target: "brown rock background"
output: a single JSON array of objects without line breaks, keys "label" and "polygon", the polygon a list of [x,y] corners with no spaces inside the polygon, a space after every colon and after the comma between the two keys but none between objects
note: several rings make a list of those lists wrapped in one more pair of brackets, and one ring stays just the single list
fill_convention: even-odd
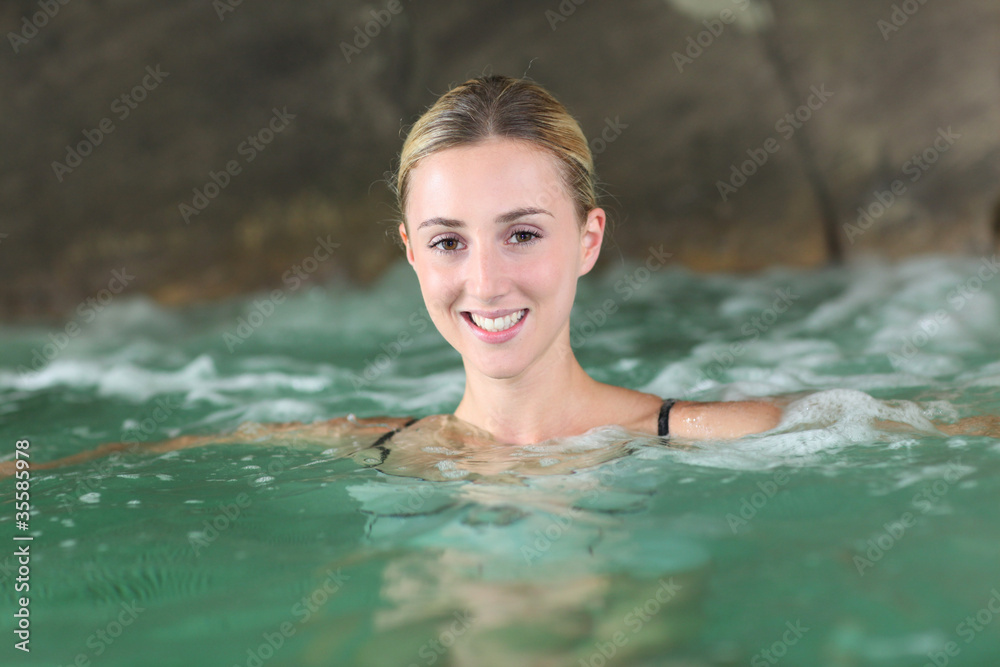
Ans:
[{"label": "brown rock background", "polygon": [[[64,314],[106,286],[116,268],[135,275],[127,288],[171,304],[210,299],[281,285],[283,274],[313,252],[320,236],[340,245],[331,260],[319,263],[315,279],[344,276],[364,283],[401,256],[390,235],[395,212],[382,180],[395,161],[406,127],[450,85],[487,72],[530,76],[554,92],[580,120],[593,145],[614,224],[603,259],[644,255],[649,244],[664,244],[678,261],[699,269],[748,270],[775,264],[811,266],[869,251],[894,258],[924,252],[995,253],[1000,187],[1000,8],[994,0],[794,2],[790,0],[566,0],[400,1],[398,14],[388,1],[297,2],[104,0],[17,0],[0,6],[3,134],[0,138],[0,318],[9,321]],[[178,208],[235,159],[242,170],[187,224]],[[249,162],[238,147],[270,122],[276,107],[296,118]],[[107,118],[114,127],[73,170],[57,175],[52,166]],[[718,186],[771,139],[771,153],[724,201]],[[158,67],[168,74],[125,116],[119,99]],[[367,28],[374,36],[348,60],[342,48]],[[797,110],[804,119],[790,136],[780,121]],[[942,150],[933,143],[948,128],[959,137]],[[826,101],[807,106],[816,89],[833,93]],[[879,214],[860,227],[858,207]],[[935,161],[921,170],[912,157]]]}]

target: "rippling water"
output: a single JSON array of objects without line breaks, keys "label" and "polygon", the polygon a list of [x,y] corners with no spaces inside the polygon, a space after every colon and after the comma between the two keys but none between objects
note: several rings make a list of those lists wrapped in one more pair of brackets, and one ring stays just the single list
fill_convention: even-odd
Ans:
[{"label": "rippling water", "polygon": [[[3,616],[5,664],[182,665],[854,665],[995,664],[1000,645],[1000,524],[994,515],[1000,491],[1000,442],[995,435],[945,435],[933,424],[1000,413],[1000,285],[992,261],[931,258],[891,265],[874,263],[821,271],[776,270],[752,276],[706,275],[629,264],[583,279],[573,320],[573,342],[581,362],[597,379],[665,396],[703,401],[777,395],[790,403],[776,431],[729,442],[669,443],[609,426],[584,435],[505,452],[520,465],[511,473],[466,475],[453,462],[469,455],[438,441],[421,454],[428,473],[401,477],[358,465],[349,442],[224,444],[155,454],[139,452],[33,473],[31,486],[30,655],[14,650],[16,619]],[[341,416],[422,416],[452,411],[464,389],[460,360],[429,323],[411,269],[403,263],[371,289],[307,286],[273,300],[266,295],[174,312],[140,299],[119,298],[98,313],[84,308],[63,326],[0,330],[0,452],[9,461],[17,439],[29,439],[31,461],[42,462],[118,441],[153,442],[180,435],[226,433],[245,421],[312,421]],[[17,609],[15,541],[0,553],[0,591],[9,610]],[[0,480],[1,522],[16,534],[13,480]]]}]

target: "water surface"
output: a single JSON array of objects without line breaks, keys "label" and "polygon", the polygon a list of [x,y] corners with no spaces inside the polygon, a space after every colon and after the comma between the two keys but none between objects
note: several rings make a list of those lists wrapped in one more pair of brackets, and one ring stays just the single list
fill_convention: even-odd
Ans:
[{"label": "water surface", "polygon": [[[1000,440],[989,435],[945,435],[932,424],[1000,412],[1000,284],[987,261],[929,257],[894,265],[872,263],[821,271],[774,270],[754,276],[702,275],[629,263],[583,279],[573,320],[573,342],[581,362],[597,379],[665,396],[706,401],[782,395],[792,401],[776,431],[729,442],[673,443],[611,427],[505,454],[531,464],[514,473],[465,475],[445,442],[430,447],[425,477],[390,475],[357,462],[351,442],[225,444],[157,454],[137,452],[33,474],[31,489],[31,656],[13,650],[14,618],[4,615],[5,664],[182,665],[854,665],[993,664],[1000,653],[1000,523],[994,517],[1000,490]],[[437,334],[424,310],[411,268],[402,263],[371,289],[305,285],[275,302],[262,295],[174,312],[136,298],[120,298],[68,335],[66,327],[6,327],[0,334],[0,444],[10,460],[16,439],[30,439],[32,460],[47,461],[115,441],[151,442],[185,434],[228,433],[242,422],[313,421],[342,416],[420,416],[451,412],[462,395],[460,358]],[[17,606],[14,541],[0,559],[0,592],[8,610]],[[0,521],[14,534],[14,484],[0,481]]]}]

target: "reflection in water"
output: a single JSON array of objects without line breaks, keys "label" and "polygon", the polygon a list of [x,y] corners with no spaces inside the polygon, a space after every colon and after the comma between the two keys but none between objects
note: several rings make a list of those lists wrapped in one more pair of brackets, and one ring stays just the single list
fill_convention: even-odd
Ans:
[{"label": "reflection in water", "polygon": [[[378,469],[393,471],[347,489],[368,516],[367,542],[380,556],[379,600],[370,620],[370,635],[353,660],[357,665],[603,665],[614,655],[614,664],[632,664],[682,648],[700,633],[700,607],[710,566],[707,551],[688,538],[642,529],[652,491],[637,484],[634,468],[642,463],[627,454],[647,444],[663,445],[613,427],[598,429],[584,436],[530,447],[500,447],[493,443],[472,444],[459,438],[445,442],[415,430],[396,440],[391,454],[381,457]],[[442,480],[441,469],[466,473]],[[328,637],[317,641],[331,649]]]},{"label": "reflection in water", "polygon": [[[699,626],[699,606],[706,568],[664,573],[660,578],[638,578],[625,573],[551,573],[543,579],[491,580],[482,574],[483,555],[451,549],[417,552],[393,561],[385,569],[381,596],[391,607],[375,613],[376,637],[367,645],[361,665],[442,664],[461,666],[555,665],[576,664],[598,665],[614,655],[615,664],[627,664],[638,659],[662,655],[696,636]],[[398,652],[388,656],[386,644],[390,638]]]}]

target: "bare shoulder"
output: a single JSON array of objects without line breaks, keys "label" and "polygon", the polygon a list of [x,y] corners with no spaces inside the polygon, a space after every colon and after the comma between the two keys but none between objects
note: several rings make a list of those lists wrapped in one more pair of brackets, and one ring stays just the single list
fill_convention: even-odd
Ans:
[{"label": "bare shoulder", "polygon": [[769,401],[759,400],[710,402],[677,401],[671,409],[669,419],[669,432],[680,437],[696,439],[735,438],[750,434],[771,430],[780,423],[783,412],[779,406]]},{"label": "bare shoulder", "polygon": [[405,427],[404,434],[408,436],[424,437],[432,434],[441,437],[450,438],[454,441],[468,443],[482,443],[497,444],[491,434],[487,431],[462,420],[453,414],[437,414],[421,418]]},{"label": "bare shoulder", "polygon": [[646,433],[657,434],[659,412],[664,400],[657,395],[612,385],[606,385],[606,395],[600,399],[601,407],[590,410],[590,414],[596,416],[596,421],[605,424],[617,424],[629,430]]}]

